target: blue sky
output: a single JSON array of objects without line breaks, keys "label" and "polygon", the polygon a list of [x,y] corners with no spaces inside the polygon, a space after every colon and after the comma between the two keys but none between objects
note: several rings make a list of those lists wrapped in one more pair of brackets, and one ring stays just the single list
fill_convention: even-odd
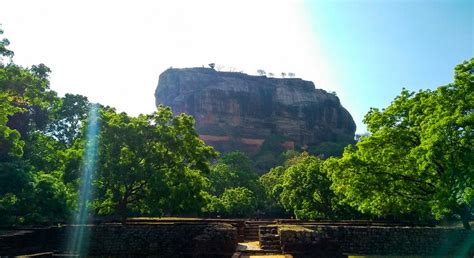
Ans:
[{"label": "blue sky", "polygon": [[92,101],[115,107],[130,114],[149,113],[155,109],[154,94],[160,73],[169,67],[192,67],[206,65],[212,62],[224,66],[224,70],[235,70],[255,75],[258,68],[276,74],[292,72],[298,77],[313,81],[318,88],[335,91],[356,122],[358,134],[367,131],[361,120],[370,107],[386,108],[403,87],[413,90],[432,88],[451,82],[455,65],[474,56],[474,1],[385,1],[379,0],[363,1],[243,0],[167,0],[160,1],[150,0],[66,0],[2,0],[0,11],[0,23],[15,52],[14,62],[26,66],[43,63],[51,67],[51,88],[60,94],[71,93],[86,95]]},{"label": "blue sky", "polygon": [[338,81],[342,88],[338,94],[344,100],[343,104],[350,110],[357,122],[359,133],[367,129],[361,123],[362,117],[370,107],[383,108],[390,104],[394,97],[400,93],[402,87],[415,91],[419,89],[435,88],[452,82],[454,66],[466,60],[474,57],[474,1],[344,1],[316,2],[307,1],[307,12],[313,31],[313,36],[318,38],[331,63],[331,69],[338,71]]}]

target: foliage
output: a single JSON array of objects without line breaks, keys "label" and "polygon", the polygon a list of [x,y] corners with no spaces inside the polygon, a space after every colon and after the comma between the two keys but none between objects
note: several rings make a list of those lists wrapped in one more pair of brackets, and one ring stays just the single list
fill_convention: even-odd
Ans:
[{"label": "foliage", "polygon": [[6,66],[0,67],[0,90],[5,95],[11,106],[16,107],[15,113],[10,115],[7,124],[12,129],[18,130],[23,140],[28,140],[28,133],[36,130],[40,130],[44,129],[49,119],[48,109],[51,109],[57,99],[55,92],[49,89],[49,81],[46,74],[39,75],[34,67],[29,69],[11,63]]},{"label": "foliage", "polygon": [[20,138],[20,134],[15,130],[7,126],[8,118],[12,115],[21,110],[20,109],[11,105],[11,101],[12,97],[8,96],[5,92],[0,92],[0,155],[0,161],[4,161],[12,157],[18,157],[22,156],[24,143]]},{"label": "foliage", "polygon": [[65,94],[65,96],[55,103],[52,120],[47,127],[47,132],[60,142],[68,147],[72,145],[76,139],[80,136],[81,130],[91,105],[87,98],[87,97],[81,95]]},{"label": "foliage", "polygon": [[32,182],[31,170],[31,166],[29,166],[24,162],[18,159],[0,162],[0,224],[14,224],[23,222],[29,211],[25,209],[28,207],[28,196],[33,190],[32,184],[29,183]]},{"label": "foliage", "polygon": [[345,202],[363,212],[380,216],[410,214],[421,219],[433,216],[439,219],[450,214],[456,214],[462,218],[465,227],[469,228],[468,222],[472,215],[474,204],[472,189],[474,182],[474,144],[473,140],[474,112],[474,77],[473,73],[474,59],[455,67],[454,83],[431,90],[424,90],[414,93],[404,90],[395,99],[390,106],[383,110],[371,109],[364,118],[371,135],[362,138],[355,148],[347,147],[341,159],[331,159],[326,165],[333,183],[333,190],[343,196]]},{"label": "foliage", "polygon": [[[214,157],[215,153],[212,148],[205,145],[197,136],[194,130],[194,122],[193,118],[184,114],[174,117],[169,107],[159,107],[157,112],[150,115],[141,115],[137,117],[130,117],[124,113],[117,114],[113,109],[104,109],[101,113],[101,123],[97,185],[99,189],[99,195],[95,205],[100,213],[118,213],[124,221],[130,211],[141,212],[157,211],[177,212],[190,211],[188,204],[201,199],[199,187],[193,187],[193,183],[200,184],[199,174],[195,171],[207,172],[210,158]],[[154,196],[155,202],[146,202],[148,196]]]},{"label": "foliage", "polygon": [[[230,217],[234,216],[243,216],[243,212],[238,212],[232,213],[237,209],[229,208],[230,204],[226,206],[225,203],[230,203],[224,198],[224,194],[230,189],[235,189],[240,192],[245,191],[240,188],[248,190],[252,193],[253,205],[254,209],[250,212],[244,214],[251,215],[258,209],[262,208],[264,200],[264,191],[258,180],[258,175],[256,172],[251,160],[244,154],[237,151],[224,154],[213,167],[207,177],[209,181],[208,189],[209,197],[209,206],[206,208],[207,212],[225,214]],[[236,194],[235,192],[230,192],[225,195]]]},{"label": "foliage", "polygon": [[264,210],[266,214],[272,215],[280,217],[285,215],[284,210],[279,201],[280,196],[282,187],[281,189],[282,180],[285,169],[283,166],[277,166],[277,167],[270,169],[270,171],[264,174],[259,178],[259,182],[262,186],[264,190],[265,196]]},{"label": "foliage", "polygon": [[260,171],[267,171],[274,167],[278,166],[284,163],[284,159],[283,154],[286,150],[283,146],[283,144],[286,139],[283,137],[275,135],[266,138],[253,158],[255,161],[255,167]]},{"label": "foliage", "polygon": [[244,187],[237,187],[235,188],[227,188],[224,192],[220,198],[222,204],[227,214],[230,214],[234,216],[241,217],[246,217],[250,216],[254,212],[256,205],[255,199],[254,195],[252,191]]},{"label": "foliage", "polygon": [[[14,54],[15,53],[7,48],[8,47],[10,43],[8,39],[4,38],[3,37],[0,41],[0,65],[3,66],[3,62],[2,61],[3,57],[13,57]],[[3,35],[4,31],[0,28],[0,35]]]},{"label": "foliage", "polygon": [[292,164],[284,172],[281,186],[280,201],[283,207],[288,211],[292,211],[297,219],[335,218],[337,205],[337,201],[334,194],[330,189],[331,182],[327,177],[322,168],[322,162],[317,158],[306,153],[304,153],[294,159]]},{"label": "foliage", "polygon": [[[32,223],[62,221],[67,218],[71,204],[69,200],[70,193],[61,180],[63,175],[61,171],[54,172],[60,165],[57,153],[64,149],[52,139],[41,131],[47,125],[51,111],[51,107],[57,100],[55,92],[50,90],[48,76],[50,69],[42,64],[27,69],[10,62],[9,64],[0,63],[0,220],[2,224]],[[9,44],[8,40],[3,39],[0,44],[0,56],[13,58],[13,52],[6,48]]]},{"label": "foliage", "polygon": [[75,195],[70,193],[68,188],[66,186],[60,179],[58,175],[42,173],[34,174],[33,182],[34,194],[28,208],[30,211],[27,216],[27,220],[42,223],[53,222],[65,222],[70,216],[70,199]]},{"label": "foliage", "polygon": [[308,148],[310,153],[319,157],[323,159],[331,157],[341,157],[344,151],[345,147],[349,144],[352,144],[349,142],[324,142],[316,146],[312,146]]},{"label": "foliage", "polygon": [[[347,205],[369,215],[388,218],[421,220],[457,216],[468,229],[474,206],[474,111],[474,59],[455,67],[454,83],[432,90],[424,90],[414,93],[403,90],[386,110],[370,109],[364,120],[371,134],[360,138],[356,145],[346,147],[341,158],[330,158],[324,162],[316,157],[291,151],[284,152],[280,138],[266,139],[255,159],[255,164],[241,152],[226,153],[210,167],[210,162],[217,154],[200,140],[194,129],[193,117],[182,114],[174,117],[169,108],[160,106],[154,114],[132,117],[108,107],[100,107],[101,130],[98,136],[98,164],[94,205],[97,213],[119,215],[124,219],[131,214],[142,215],[200,215],[201,212],[219,214],[229,217],[246,217],[258,214],[285,216],[290,213],[301,219],[330,218],[358,218],[358,214]],[[44,64],[34,65],[29,68],[17,65],[11,61],[14,52],[8,49],[9,40],[0,39],[0,225],[64,222],[75,209],[86,143],[84,137],[87,114],[91,104],[85,96],[68,94],[60,98],[49,86],[50,69]],[[323,143],[310,149],[311,153],[323,158],[341,155],[342,144]],[[256,169],[270,171],[259,177]]]},{"label": "foliage", "polygon": [[235,151],[224,154],[212,168],[207,177],[210,183],[208,191],[214,195],[220,195],[224,192],[226,188],[231,188],[240,186],[245,187],[255,192],[259,192],[259,187],[257,183],[258,177],[252,162],[246,155],[241,152]]},{"label": "foliage", "polygon": [[209,196],[209,203],[207,208],[209,212],[210,212],[228,217],[248,217],[254,214],[256,207],[256,200],[253,192],[247,188],[243,187],[236,187],[232,188],[226,188],[221,196]]}]

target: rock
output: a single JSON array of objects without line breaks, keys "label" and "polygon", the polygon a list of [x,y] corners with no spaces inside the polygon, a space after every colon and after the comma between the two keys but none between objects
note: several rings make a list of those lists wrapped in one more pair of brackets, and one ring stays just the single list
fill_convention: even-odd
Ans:
[{"label": "rock", "polygon": [[230,72],[219,72],[209,68],[193,68],[175,69],[171,68],[160,74],[158,86],[155,92],[156,104],[170,106],[175,114],[186,113],[194,117],[196,130],[204,141],[218,150],[224,152],[237,149],[249,153],[255,153],[262,145],[266,139],[277,136],[282,147],[286,149],[300,148],[304,146],[316,146],[324,142],[333,142],[350,141],[354,138],[355,124],[349,112],[341,106],[338,97],[321,89],[317,89],[312,82],[296,78],[268,78],[264,76],[253,76],[242,73]]}]

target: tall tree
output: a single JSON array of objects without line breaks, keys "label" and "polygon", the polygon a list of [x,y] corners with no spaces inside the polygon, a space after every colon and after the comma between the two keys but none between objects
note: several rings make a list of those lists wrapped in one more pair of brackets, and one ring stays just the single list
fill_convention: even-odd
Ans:
[{"label": "tall tree", "polygon": [[[66,218],[69,212],[68,197],[68,191],[61,180],[62,174],[58,167],[58,158],[56,154],[61,148],[56,141],[42,132],[49,118],[51,108],[57,100],[55,92],[50,90],[48,76],[50,69],[43,64],[33,66],[29,69],[17,65],[12,62],[5,64],[1,59],[0,64],[0,218],[1,223],[11,224],[22,223],[45,222],[61,221]],[[13,57],[13,52],[7,48],[9,41],[3,38],[0,42],[0,57]],[[4,33],[0,29],[0,34]]]},{"label": "tall tree", "polygon": [[426,217],[432,215],[439,219],[448,214],[454,214],[460,217],[466,230],[470,228],[469,221],[472,215],[474,204],[473,186],[474,182],[474,58],[455,67],[454,83],[431,90],[421,90],[416,93],[403,90],[387,108],[382,110],[370,109],[364,120],[370,132],[369,136],[364,137],[357,143],[356,148],[347,147],[341,159],[330,159],[327,163],[327,169],[333,182],[333,189],[344,197],[344,201],[364,212],[381,216],[407,214],[415,214],[419,217]]},{"label": "tall tree", "polygon": [[[102,110],[101,117],[102,122],[99,139],[99,162],[97,182],[99,189],[99,195],[96,206],[101,213],[118,213],[124,222],[130,211],[138,211],[143,212],[161,209],[165,206],[181,207],[186,208],[180,202],[189,200],[189,198],[171,198],[182,192],[183,180],[191,178],[195,175],[191,171],[207,172],[210,158],[214,157],[215,153],[211,147],[205,145],[198,137],[194,129],[194,122],[193,118],[184,114],[174,117],[169,107],[159,107],[157,112],[151,115],[141,115],[137,117],[130,117],[124,113],[117,114],[114,110],[108,109]],[[170,198],[178,203],[170,204]],[[153,201],[148,199],[153,196]],[[199,199],[199,195],[193,197]]]}]

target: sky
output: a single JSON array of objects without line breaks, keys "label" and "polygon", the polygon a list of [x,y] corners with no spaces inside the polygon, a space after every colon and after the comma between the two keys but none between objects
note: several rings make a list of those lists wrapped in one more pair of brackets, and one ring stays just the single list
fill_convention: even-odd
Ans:
[{"label": "sky", "polygon": [[342,1],[265,0],[257,1],[243,0],[221,1],[203,0],[136,1],[50,0],[0,0],[0,23],[15,53],[14,62],[26,66],[43,63],[51,68],[51,88],[61,94],[70,93],[86,95],[91,101],[115,107],[132,115],[151,112],[155,109],[154,94],[160,73],[170,67],[199,67],[213,62],[223,66],[223,70],[233,70],[255,75],[258,68],[276,74],[292,72],[302,79],[313,81],[318,88],[336,92],[342,104],[352,115],[357,125],[357,133],[364,133],[366,128],[362,121],[370,107],[385,108],[404,87],[411,90],[434,88],[452,82],[454,65],[474,57],[474,1],[394,1],[390,0]]}]

